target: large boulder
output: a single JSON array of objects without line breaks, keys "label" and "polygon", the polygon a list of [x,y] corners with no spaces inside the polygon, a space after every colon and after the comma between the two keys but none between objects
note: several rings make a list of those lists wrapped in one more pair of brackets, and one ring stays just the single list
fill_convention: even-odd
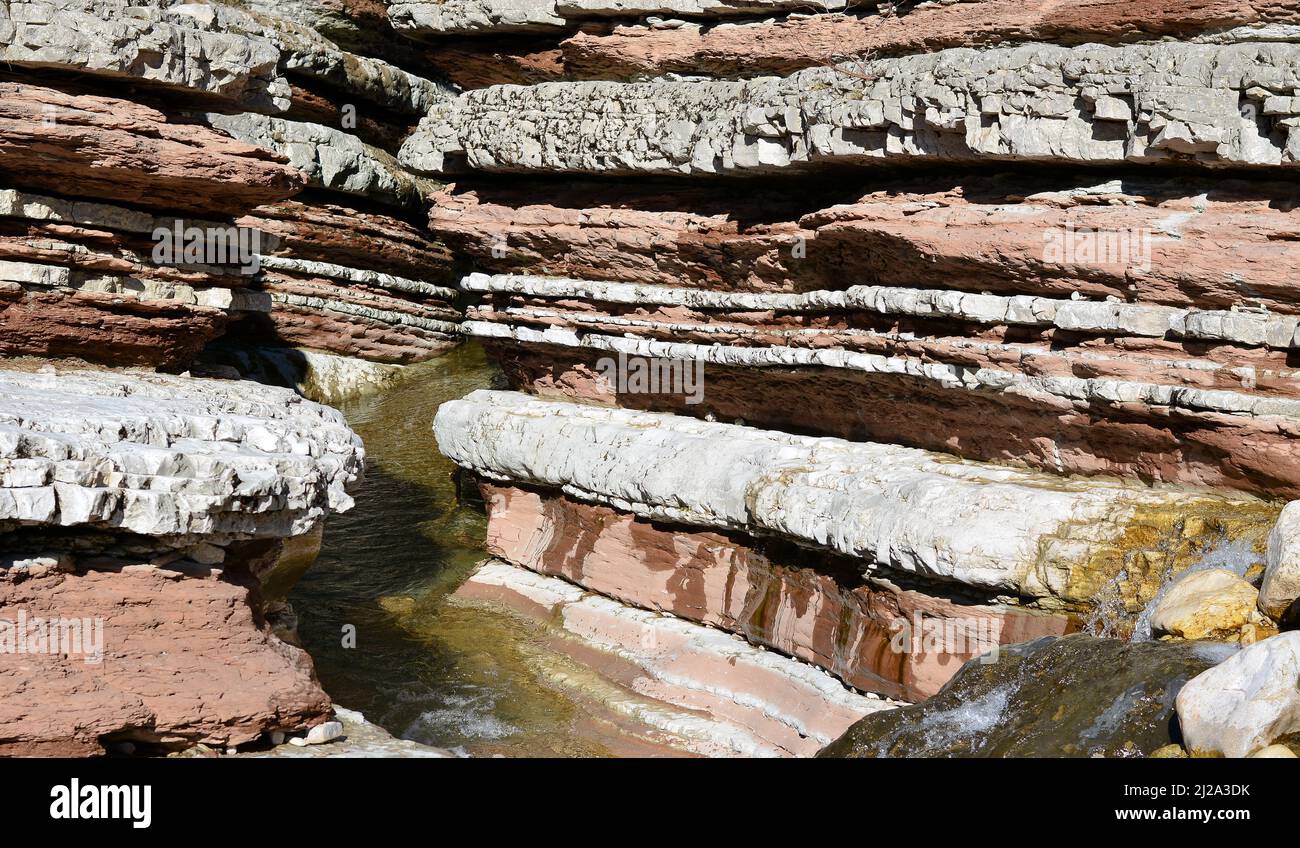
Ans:
[{"label": "large boulder", "polygon": [[1177,696],[1177,712],[1187,748],[1194,753],[1235,757],[1249,756],[1283,736],[1300,731],[1300,632],[1290,632],[1258,642],[1191,680]]},{"label": "large boulder", "polygon": [[996,662],[969,661],[939,693],[923,703],[865,717],[819,755],[830,757],[1033,757],[1146,756],[1178,739],[1172,718],[1176,695],[1187,681],[1222,659],[1232,649],[1211,643],[1167,642],[1126,642],[1077,634],[1059,638],[1046,638],[1003,649]]},{"label": "large boulder", "polygon": [[1152,632],[1157,635],[1167,635],[1190,639],[1212,639],[1236,641],[1246,629],[1264,626],[1267,622],[1256,609],[1258,590],[1231,570],[1224,568],[1211,568],[1183,573],[1171,584],[1158,602],[1151,618]]}]

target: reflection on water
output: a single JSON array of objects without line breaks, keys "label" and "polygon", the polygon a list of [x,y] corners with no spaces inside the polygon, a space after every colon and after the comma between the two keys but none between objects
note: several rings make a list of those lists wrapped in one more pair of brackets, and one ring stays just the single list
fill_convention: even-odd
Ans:
[{"label": "reflection on water", "polygon": [[[504,387],[478,345],[467,345],[435,361],[411,368],[399,383],[381,393],[338,404],[369,452],[367,478],[355,494],[356,507],[327,521],[320,559],[293,590],[291,600],[300,617],[300,632],[326,690],[338,704],[355,709],[398,736],[478,755],[607,755],[620,738],[617,728],[592,728],[592,716],[538,668],[551,659],[537,625],[480,607],[448,602],[448,597],[485,555],[482,546],[485,519],[476,509],[456,506],[451,463],[437,452],[430,425],[439,404],[483,387]],[[343,648],[343,629],[348,624],[356,627],[356,648]]]}]

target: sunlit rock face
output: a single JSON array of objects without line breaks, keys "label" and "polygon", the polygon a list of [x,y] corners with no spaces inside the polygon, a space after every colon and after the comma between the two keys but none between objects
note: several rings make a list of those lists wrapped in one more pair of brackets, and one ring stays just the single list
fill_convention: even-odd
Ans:
[{"label": "sunlit rock face", "polygon": [[1254,754],[1277,740],[1300,731],[1300,634],[1291,631],[1249,646],[1228,660],[1196,677],[1178,694],[1178,716],[1186,737],[1186,748],[1197,754],[1242,757]]},{"label": "sunlit rock face", "polygon": [[[469,303],[461,330],[488,349],[518,394],[471,397],[442,409],[435,428],[440,448],[478,480],[489,512],[489,547],[501,559],[631,604],[710,624],[823,667],[858,688],[916,700],[934,696],[961,663],[990,648],[1080,629],[1127,637],[1208,635],[1240,642],[1270,634],[1290,602],[1286,533],[1273,529],[1285,500],[1300,497],[1294,357],[1299,311],[1287,270],[1295,264],[1297,10],[1279,2],[983,2],[789,10],[778,4],[608,4],[396,4],[393,23],[421,39],[463,93],[432,108],[398,152],[405,168],[456,182],[436,195],[429,230],[473,264],[458,282]],[[909,654],[888,638],[910,614],[985,636]],[[1223,593],[1155,614],[1179,574],[1226,565]],[[1078,737],[1076,749],[1120,749]],[[1274,576],[1255,600],[1266,564]]]},{"label": "sunlit rock face", "polygon": [[494,603],[548,624],[561,651],[580,657],[600,676],[582,686],[591,698],[623,721],[641,725],[671,748],[699,755],[772,757],[811,756],[860,717],[894,708],[894,703],[856,694],[823,671],[751,645],[741,638],[676,618],[630,607],[584,591],[569,583],[491,559],[482,565],[456,593],[461,601]]},{"label": "sunlit rock face", "polygon": [[1188,680],[1232,655],[1233,648],[1208,642],[1132,643],[1079,635],[1042,639],[1005,649],[996,657],[968,662],[938,695],[923,703],[864,718],[820,754],[827,757],[1139,757],[1183,740],[1173,714],[1175,699]]},{"label": "sunlit rock face", "polygon": [[[392,3],[398,25],[438,48],[430,60],[466,90],[501,83],[525,84],[563,80],[635,80],[677,74],[691,77],[737,79],[786,74],[865,56],[902,56],[956,48],[979,48],[1026,42],[1115,44],[1171,38],[1227,43],[1255,38],[1287,38],[1300,17],[1290,4],[1273,0],[1204,0],[1191,4],[1177,0],[1101,0],[1064,4],[1046,0],[971,0],[864,7],[834,3],[795,7],[779,2],[726,3],[670,2],[512,2],[478,0],[464,3]],[[441,36],[459,31],[474,31],[476,44]]]},{"label": "sunlit rock face", "polygon": [[[303,657],[272,635],[287,586],[313,556],[323,515],[346,507],[362,454],[346,426],[301,395],[331,400],[392,385],[398,374],[472,336],[495,358],[513,391],[474,395],[438,413],[436,440],[485,493],[494,566],[481,571],[465,592],[529,610],[563,606],[567,640],[637,656],[615,686],[710,753],[811,754],[864,713],[862,692],[931,703],[960,664],[1013,644],[1076,630],[1245,639],[1244,627],[1201,620],[1218,596],[1157,614],[1177,577],[1231,552],[1231,617],[1269,633],[1295,612],[1288,499],[1299,498],[1296,267],[1300,22],[1294,4],[1269,0],[1113,0],[807,6],[782,0],[308,0],[231,2],[15,0],[0,14],[0,355],[152,369],[182,376],[21,372],[0,387],[13,396],[13,445],[0,477],[7,603],[45,610],[57,595],[99,610],[139,591],[159,600],[118,625],[132,662],[99,679],[71,674],[67,705],[94,688],[111,707],[100,724],[80,724],[75,709],[23,732],[21,750],[89,753],[117,740],[175,748],[200,740],[237,745],[324,719],[328,705]],[[1132,754],[1152,745],[1186,646],[1100,647],[1072,636],[1008,654],[1024,672],[1072,674],[1114,655],[1150,688],[1141,705],[1116,697],[1050,740],[1024,729],[938,748]],[[132,689],[157,646],[143,630],[184,645],[177,604],[230,624],[189,645],[204,669],[225,652],[252,672],[247,701],[222,710],[223,671],[187,705]],[[779,720],[708,701],[712,724],[685,721],[702,686],[743,653],[749,689]],[[689,669],[632,638],[643,627],[690,649]],[[666,388],[637,381],[647,362],[671,376]]]},{"label": "sunlit rock face", "polygon": [[1141,574],[1142,561],[1127,556],[1135,539],[1158,550],[1198,552],[1217,535],[1264,531],[1273,515],[1267,504],[1247,499],[1083,478],[1069,479],[1002,466],[958,461],[949,456],[886,444],[800,436],[656,413],[543,401],[516,393],[480,391],[440,407],[434,427],[440,450],[459,464],[491,480],[531,484],[623,510],[644,518],[763,536],[773,535],[919,577],[947,581],[991,593],[1006,592],[1058,606],[1082,605],[1122,572],[1125,598],[1140,608],[1160,586],[1161,570]]},{"label": "sunlit rock face", "polygon": [[741,534],[659,524],[623,511],[533,490],[483,483],[488,514],[487,547],[495,556],[542,574],[556,576],[621,602],[717,627],[824,669],[857,689],[915,702],[934,694],[962,663],[999,645],[1017,643],[1036,636],[1069,632],[1079,625],[1072,617],[994,602],[973,592],[953,596],[897,585],[909,582],[902,574],[865,576],[853,560],[757,540]]},{"label": "sunlit rock face", "polygon": [[[436,356],[458,341],[448,253],[419,225],[436,184],[405,170],[394,159],[401,139],[428,110],[453,95],[450,88],[376,56],[352,53],[313,28],[305,3],[284,15],[252,5],[111,0],[37,0],[9,5],[0,16],[0,49],[10,70],[1,118],[0,187],[4,192],[3,352],[183,371],[213,342],[301,351],[384,364],[405,364]],[[321,15],[372,18],[375,9],[342,5]],[[164,243],[159,233],[174,231],[186,240]]]},{"label": "sunlit rock face", "polygon": [[809,169],[838,163],[1008,161],[1072,164],[1177,163],[1204,166],[1293,166],[1300,139],[1289,126],[1291,97],[1269,95],[1270,88],[1291,90],[1300,71],[1300,47],[1288,44],[1165,44],[1068,47],[1040,44],[977,51],[963,48],[799,71],[787,77],[736,81],[542,83],[535,86],[499,86],[473,90],[434,112],[403,147],[402,161],[418,171],[443,172],[451,159],[485,171],[542,171],[613,174],[733,175]]}]

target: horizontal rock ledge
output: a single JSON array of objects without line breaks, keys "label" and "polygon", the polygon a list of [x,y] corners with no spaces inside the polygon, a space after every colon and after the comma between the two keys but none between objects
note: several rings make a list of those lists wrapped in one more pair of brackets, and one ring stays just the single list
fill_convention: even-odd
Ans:
[{"label": "horizontal rock ledge", "polygon": [[467,186],[440,194],[429,213],[430,229],[453,247],[473,257],[479,270],[736,292],[839,290],[854,284],[949,289],[969,292],[1150,303],[1185,308],[1262,307],[1289,315],[1300,311],[1288,271],[1300,261],[1293,187],[1287,180],[1227,180],[1126,173],[1106,178],[1094,173],[948,174],[923,178],[789,185],[777,181],[739,194],[722,186],[566,180]]},{"label": "horizontal rock ledge", "polygon": [[237,381],[203,380],[156,374],[82,371],[44,372],[0,371],[0,530],[28,527],[68,528],[137,534],[181,544],[200,540],[218,545],[236,539],[285,537],[309,532],[330,512],[346,510],[353,504],[348,490],[361,476],[365,457],[361,443],[336,410],[308,401],[288,390]]},{"label": "horizontal rock ledge", "polygon": [[765,368],[814,367],[910,377],[946,388],[1055,398],[1065,402],[1075,400],[1093,403],[1167,408],[1192,414],[1207,413],[1247,418],[1264,417],[1300,419],[1300,398],[1272,397],[1228,390],[1206,389],[1141,381],[1026,374],[955,363],[926,361],[918,358],[854,352],[846,349],[771,345],[749,346],[667,342],[638,338],[631,334],[620,336],[579,332],[561,326],[544,330],[505,323],[470,320],[462,325],[465,334],[485,339],[506,339],[528,344],[541,344],[590,349],[636,357],[658,358],[726,366]]},{"label": "horizontal rock ledge", "polygon": [[967,293],[948,289],[918,289],[881,286],[852,286],[839,290],[819,290],[797,293],[742,293],[520,275],[489,275],[474,273],[463,279],[460,288],[472,292],[525,295],[551,299],[578,299],[623,305],[680,306],[698,310],[812,313],[858,310],[888,315],[963,321],[977,324],[1010,325],[1119,336],[1170,337],[1288,350],[1296,345],[1300,317],[1222,310],[1189,310],[1149,304]]},{"label": "horizontal rock ledge", "polygon": [[983,0],[979,2],[923,3],[896,16],[827,14],[792,15],[785,19],[747,22],[731,26],[702,26],[685,23],[675,26],[620,25],[609,32],[578,32],[560,44],[563,75],[578,79],[622,79],[656,77],[672,73],[734,78],[784,74],[857,56],[889,56],[959,47],[995,46],[1012,42],[1041,41],[1067,44],[1114,43],[1171,36],[1190,37],[1238,28],[1235,38],[1267,37],[1271,27],[1284,32],[1300,21],[1300,10],[1271,0],[1207,0],[1194,3],[1178,0],[1090,0],[1086,3],[1060,3],[1053,0]]},{"label": "horizontal rock ledge", "polygon": [[667,744],[702,755],[780,757],[813,755],[860,717],[890,709],[895,705],[882,699],[861,697],[821,670],[756,647],[732,635],[670,616],[633,608],[586,592],[568,582],[489,559],[455,592],[457,600],[493,603],[557,626],[571,644],[570,652],[593,666],[614,685],[631,692],[610,705],[616,713],[668,735]]},{"label": "horizontal rock ledge", "polygon": [[1286,43],[1206,44],[1164,43],[1152,45],[1064,47],[1042,44],[984,50],[956,48],[935,53],[807,69],[785,77],[747,81],[561,82],[476,89],[435,110],[403,145],[399,159],[414,171],[443,174],[464,164],[482,171],[690,175],[765,173],[839,163],[1014,161],[1071,164],[1175,163],[1202,166],[1295,166],[1300,146],[1300,110],[1291,94],[1300,84],[1300,45]]},{"label": "horizontal rock ledge", "polygon": [[[1109,475],[1199,487],[1229,487],[1265,497],[1300,497],[1300,461],[1295,442],[1300,424],[1288,414],[1251,415],[1188,405],[1183,400],[1212,398],[1218,403],[1234,398],[1251,405],[1268,396],[1214,388],[1215,370],[1204,371],[1193,361],[1181,373],[1167,366],[1142,374],[1157,362],[1121,349],[1081,356],[973,341],[931,346],[884,335],[870,354],[837,349],[726,345],[706,339],[686,344],[574,331],[561,327],[546,331],[491,322],[481,339],[508,374],[511,385],[545,397],[744,422],[765,428],[900,444],[955,454],[970,459],[1009,462],[1062,474]],[[677,382],[657,391],[612,377],[622,357],[677,369]],[[1289,370],[1261,377],[1289,391]],[[1111,372],[1111,377],[1077,378],[1075,370]],[[1177,382],[1201,372],[1202,379]]]},{"label": "horizontal rock ledge", "polygon": [[10,0],[0,11],[0,59],[9,65],[35,69],[58,68],[184,89],[225,99],[242,107],[281,111],[289,105],[289,85],[276,69],[281,56],[277,45],[257,32],[258,26],[247,12],[228,5],[132,0]]},{"label": "horizontal rock ledge", "polygon": [[[1050,605],[1083,606],[1120,570],[1142,564],[1129,555],[1137,538],[1144,549],[1161,539],[1188,552],[1202,550],[1214,536],[1261,530],[1262,505],[1248,498],[1095,479],[1064,478],[1013,468],[962,461],[946,455],[891,445],[799,436],[661,414],[551,402],[512,392],[480,391],[440,407],[433,426],[440,450],[457,464],[491,480],[549,486],[575,499],[606,505],[647,519],[782,538],[903,572],[1036,599]],[[1129,573],[1126,601],[1138,608],[1159,588],[1160,575]]]}]

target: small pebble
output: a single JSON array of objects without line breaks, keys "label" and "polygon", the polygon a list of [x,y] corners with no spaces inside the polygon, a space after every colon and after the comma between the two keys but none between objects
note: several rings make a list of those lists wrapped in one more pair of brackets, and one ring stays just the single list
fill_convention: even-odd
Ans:
[{"label": "small pebble", "polygon": [[343,736],[343,727],[341,722],[335,721],[329,721],[313,727],[309,730],[305,742],[307,744],[322,744]]}]

